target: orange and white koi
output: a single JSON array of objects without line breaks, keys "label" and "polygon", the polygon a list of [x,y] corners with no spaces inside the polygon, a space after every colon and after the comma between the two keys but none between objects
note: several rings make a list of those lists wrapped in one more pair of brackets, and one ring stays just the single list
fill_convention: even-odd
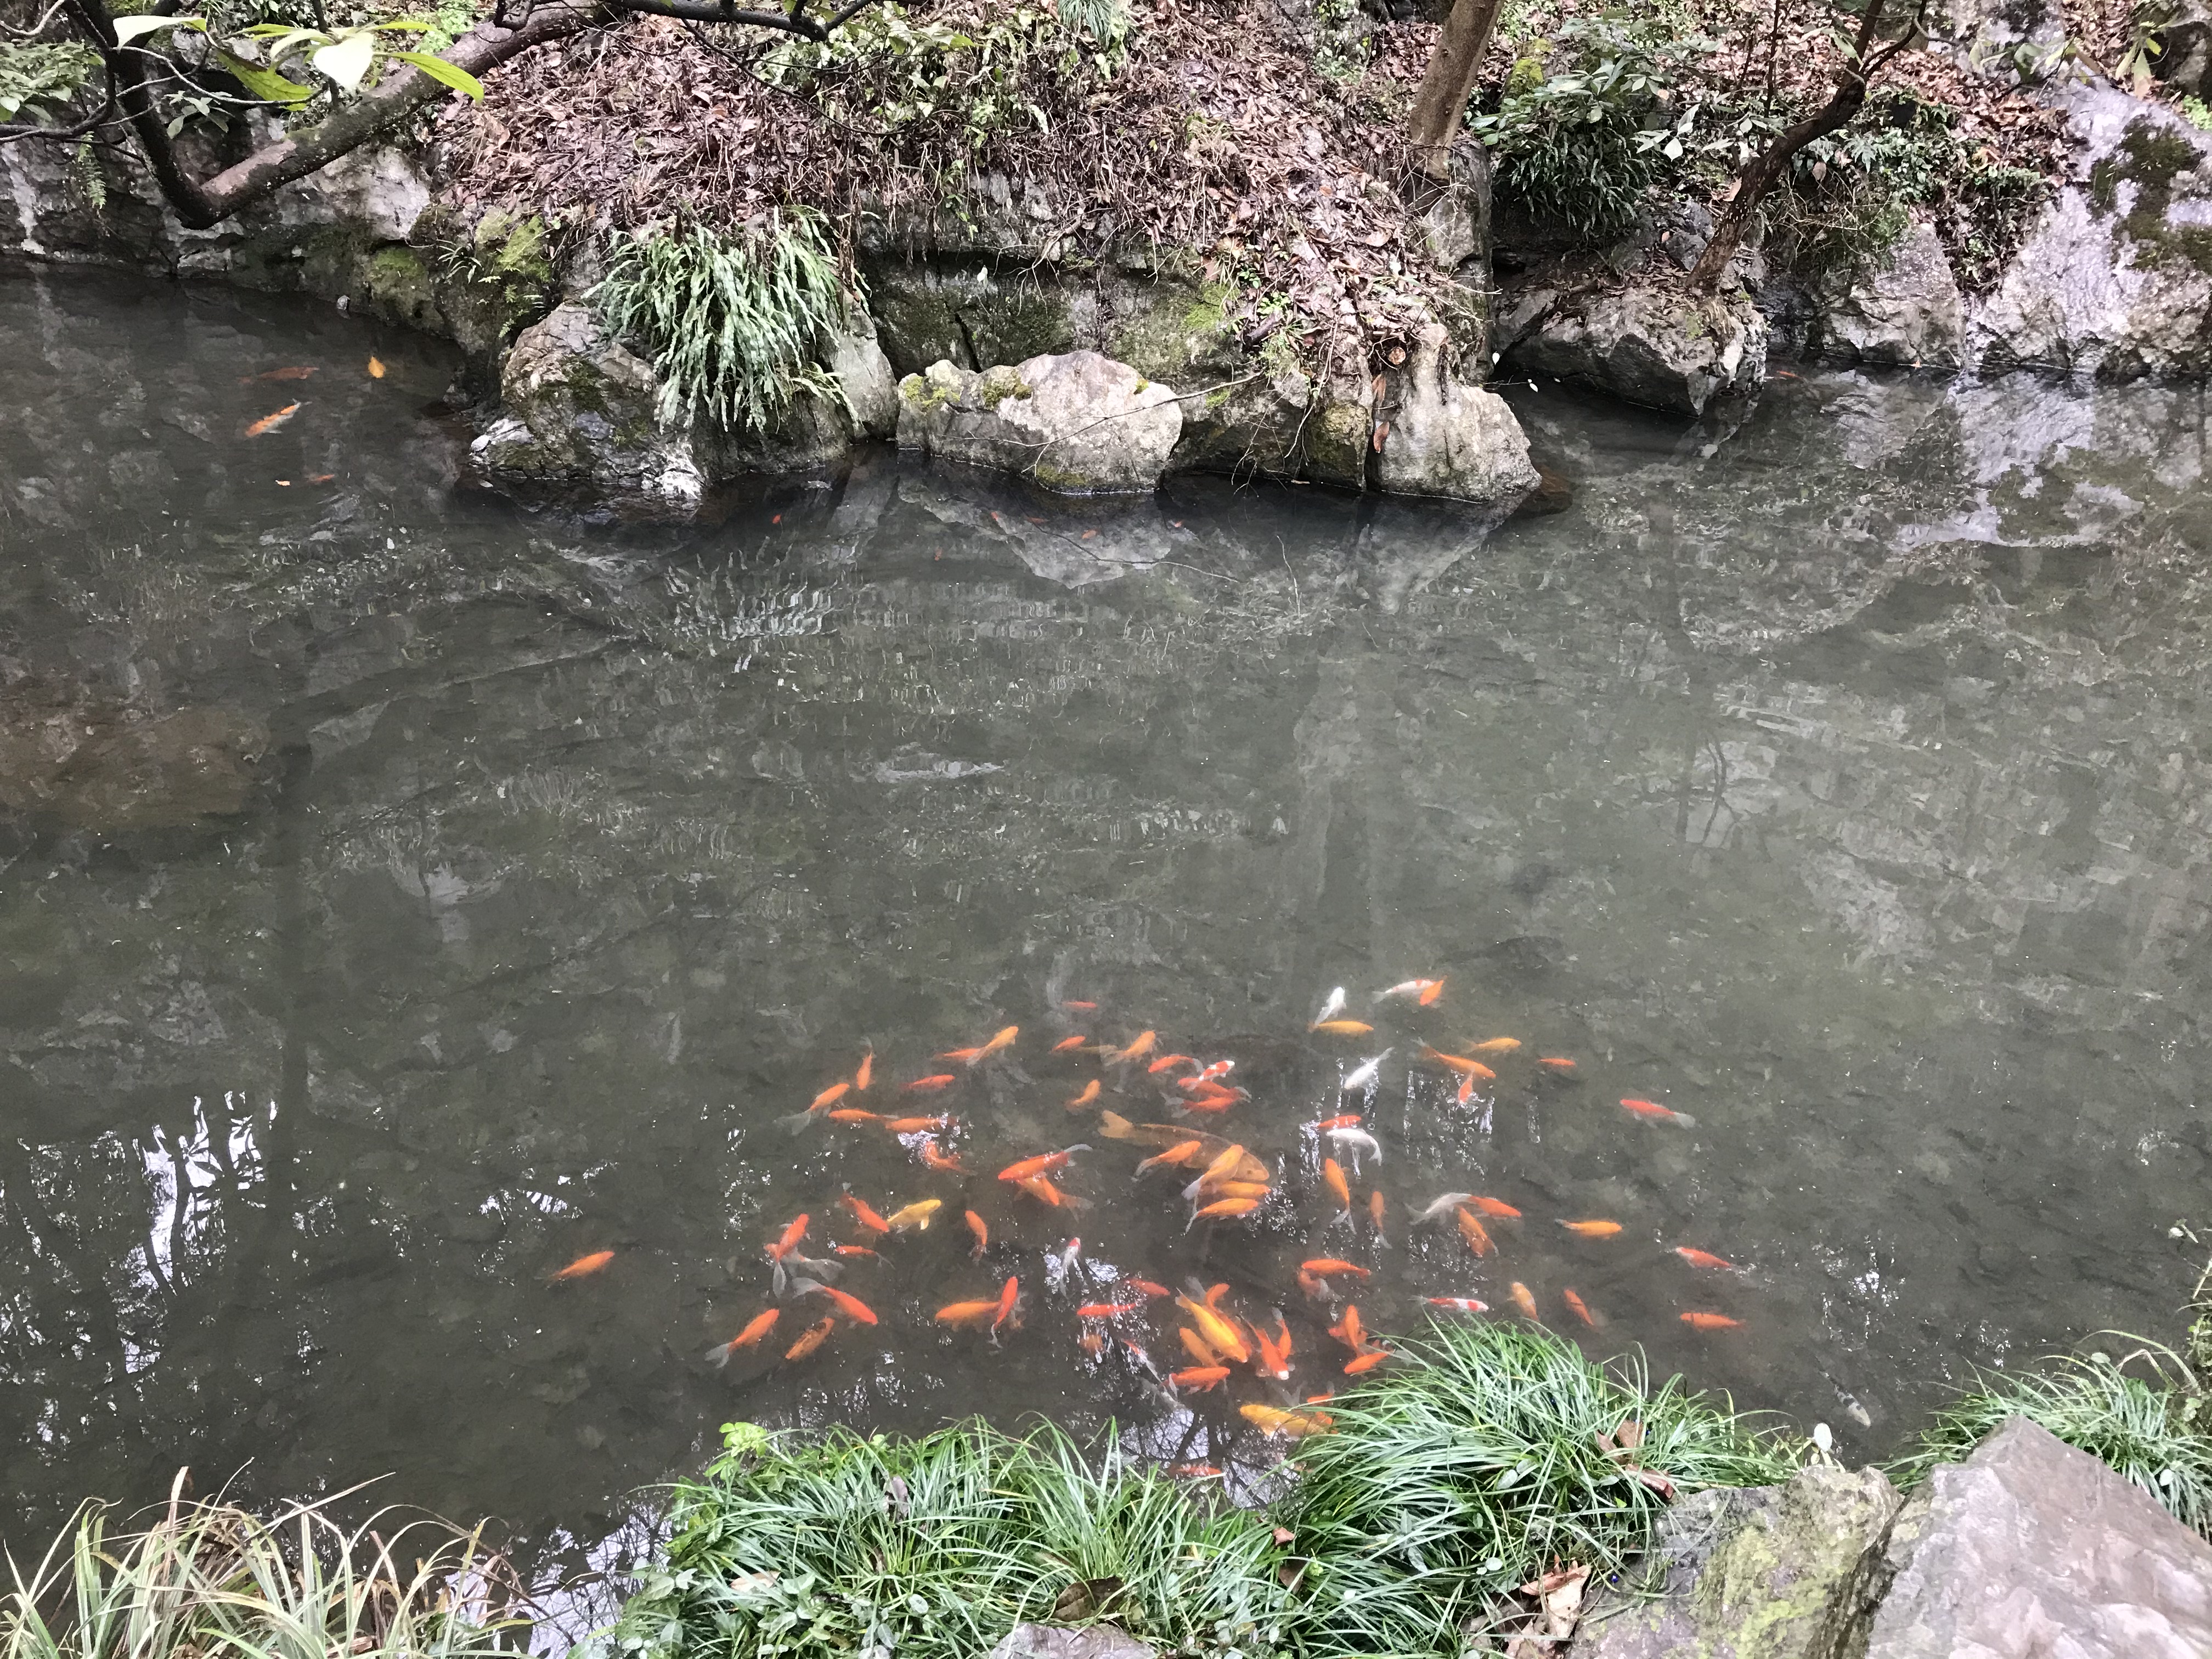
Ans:
[{"label": "orange and white koi", "polygon": [[1375,1000],[1377,1003],[1392,999],[1415,1000],[1424,1006],[1430,1004],[1442,989],[1443,980],[1414,979],[1401,982],[1376,994]]},{"label": "orange and white koi", "polygon": [[590,1276],[605,1269],[613,1258],[616,1252],[611,1249],[603,1249],[578,1258],[550,1275],[549,1282],[566,1282]]},{"label": "orange and white koi", "polygon": [[1655,1120],[1670,1121],[1685,1127],[1695,1127],[1697,1121],[1694,1117],[1651,1101],[1632,1097],[1623,1097],[1620,1103],[1623,1108],[1638,1115]]},{"label": "orange and white koi", "polygon": [[1424,1299],[1430,1304],[1463,1312],[1481,1313],[1488,1312],[1488,1304],[1474,1297],[1430,1297]]},{"label": "orange and white koi", "polygon": [[1382,1160],[1380,1142],[1371,1134],[1363,1129],[1354,1127],[1335,1129],[1327,1132],[1326,1139],[1337,1146],[1352,1150],[1355,1155],[1364,1154],[1379,1164]]},{"label": "orange and white koi", "polygon": [[753,1318],[731,1341],[707,1351],[706,1359],[718,1367],[725,1366],[736,1352],[761,1341],[779,1320],[781,1310],[772,1308]]}]

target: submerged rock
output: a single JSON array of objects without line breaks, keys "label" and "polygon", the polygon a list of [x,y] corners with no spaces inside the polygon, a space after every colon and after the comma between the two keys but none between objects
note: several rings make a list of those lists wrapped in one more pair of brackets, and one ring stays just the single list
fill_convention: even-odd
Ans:
[{"label": "submerged rock", "polygon": [[268,746],[268,732],[258,721],[219,708],[190,708],[150,717],[72,688],[27,680],[0,692],[0,811],[55,820],[71,827],[109,831],[184,827],[210,818],[233,817],[247,808],[258,781],[253,764]]},{"label": "submerged rock", "polygon": [[2202,1659],[2212,1651],[2212,1547],[2095,1457],[2065,1444],[2025,1417],[2008,1420],[1958,1465],[1937,1468],[1898,1516],[1881,1559],[1881,1602],[1873,1619],[1864,1659],[1952,1659],[1952,1656],[2112,1656],[2114,1659]]},{"label": "submerged rock", "polygon": [[1512,343],[1504,355],[1509,372],[1565,380],[1632,403],[1696,417],[1723,392],[1752,390],[1764,376],[1768,336],[1766,321],[1749,301],[1738,296],[1697,298],[1665,282],[1638,282],[1618,289],[1564,293],[1539,289],[1522,293],[1513,308]]},{"label": "submerged rock", "polygon": [[1666,1659],[1694,1654],[1703,1659],[1839,1659],[1870,1613],[1881,1547],[1901,1499],[1878,1469],[1848,1472],[1831,1464],[1813,1464],[1781,1486],[1711,1490],[1686,1499],[1668,1512],[1646,1559],[1651,1600],[1611,1591],[1589,1604],[1572,1651],[1577,1659]]},{"label": "submerged rock", "polygon": [[901,447],[1029,477],[1045,488],[1066,494],[1141,494],[1157,487],[1182,433],[1182,415],[1175,391],[1098,352],[1033,356],[1014,367],[997,366],[978,374],[942,361],[900,383],[897,434]]}]

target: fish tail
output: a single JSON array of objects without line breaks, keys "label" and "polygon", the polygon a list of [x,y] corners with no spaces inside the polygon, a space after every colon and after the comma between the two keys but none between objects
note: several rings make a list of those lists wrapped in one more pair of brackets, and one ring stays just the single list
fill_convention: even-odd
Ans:
[{"label": "fish tail", "polygon": [[774,1294],[781,1298],[785,1293],[787,1279],[787,1271],[781,1261],[777,1259],[772,1262],[772,1285]]},{"label": "fish tail", "polygon": [[823,1291],[826,1287],[815,1280],[794,1276],[789,1279],[789,1295],[798,1297]]},{"label": "fish tail", "polygon": [[811,1109],[776,1120],[781,1127],[793,1134],[803,1133],[815,1121],[816,1115]]},{"label": "fish tail", "polygon": [[1674,1110],[1672,1114],[1674,1121],[1684,1127],[1694,1128],[1697,1125],[1697,1119],[1687,1113]]},{"label": "fish tail", "polygon": [[703,1358],[718,1370],[723,1369],[727,1365],[734,1344],[725,1344],[708,1350]]}]

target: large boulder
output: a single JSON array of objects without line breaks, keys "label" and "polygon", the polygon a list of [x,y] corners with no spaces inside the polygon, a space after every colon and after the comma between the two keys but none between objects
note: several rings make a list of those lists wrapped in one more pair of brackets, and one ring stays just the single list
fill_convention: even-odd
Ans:
[{"label": "large boulder", "polygon": [[1937,1469],[1898,1516],[1883,1553],[1881,1574],[1888,1583],[1871,1626],[1864,1659],[2203,1659],[2212,1653],[2212,1547],[2110,1468],[2023,1417],[2008,1421],[1959,1465]]},{"label": "large boulder", "polygon": [[1644,1564],[1643,1582],[1629,1590],[1608,1590],[1593,1600],[1586,1611],[1574,1659],[1840,1659],[1866,1626],[1883,1543],[1901,1500],[1879,1470],[1845,1471],[1832,1464],[1815,1462],[1778,1487],[1711,1490],[1687,1498],[1668,1510]]},{"label": "large boulder", "polygon": [[1035,356],[1012,367],[999,365],[980,373],[941,361],[900,382],[897,439],[902,448],[1028,477],[1047,489],[1068,495],[1147,493],[1157,486],[1181,434],[1182,420],[1176,392],[1122,363],[1091,350]]},{"label": "large boulder", "polygon": [[987,1659],[1155,1659],[1158,1650],[1111,1625],[1097,1625],[1081,1627],[1066,1627],[1024,1623],[1018,1626],[991,1650]]},{"label": "large boulder", "polygon": [[2212,140],[2165,109],[2104,86],[2074,85],[2050,95],[2067,111],[2075,168],[1972,324],[1969,342],[1984,368],[2045,368],[2112,377],[2203,375],[2212,371]]},{"label": "large boulder", "polygon": [[1517,296],[1499,337],[1511,340],[1504,355],[1508,373],[1565,380],[1635,404],[1695,417],[1721,392],[1752,391],[1764,376],[1768,338],[1767,322],[1747,300],[1738,295],[1693,296],[1670,280],[1658,277],[1613,289],[1530,289]]},{"label": "large boulder", "polygon": [[1379,444],[1377,471],[1382,489],[1392,494],[1425,495],[1516,507],[1539,483],[1527,439],[1510,407],[1498,394],[1459,380],[1447,356],[1448,335],[1441,325],[1431,325],[1417,339],[1389,426]]},{"label": "large boulder", "polygon": [[1964,360],[1966,305],[1960,286],[1932,223],[1916,215],[1898,243],[1871,267],[1853,271],[1821,298],[1812,326],[1809,347],[1820,355],[1844,361],[1881,364],[1956,368]]}]

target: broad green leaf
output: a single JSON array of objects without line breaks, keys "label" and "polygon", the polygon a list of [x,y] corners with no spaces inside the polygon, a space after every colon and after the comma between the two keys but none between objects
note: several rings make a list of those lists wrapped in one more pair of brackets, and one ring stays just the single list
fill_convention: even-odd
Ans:
[{"label": "broad green leaf", "polygon": [[218,53],[224,68],[242,83],[253,95],[272,104],[299,105],[313,98],[313,89],[293,82],[276,71],[249,64],[226,52]]},{"label": "broad green leaf", "polygon": [[428,33],[435,30],[435,25],[414,19],[402,19],[367,25],[367,28],[372,30]]},{"label": "broad green leaf", "polygon": [[397,51],[389,55],[395,59],[409,64],[441,83],[480,102],[484,95],[484,88],[479,80],[461,68],[432,54],[412,51]]},{"label": "broad green leaf", "polygon": [[366,30],[349,33],[334,43],[312,52],[309,61],[314,69],[349,93],[356,92],[372,64],[375,49],[374,35]]},{"label": "broad green leaf", "polygon": [[125,46],[142,37],[165,28],[175,27],[206,31],[205,20],[194,17],[154,16],[132,15],[113,18],[112,25],[118,43]]}]

